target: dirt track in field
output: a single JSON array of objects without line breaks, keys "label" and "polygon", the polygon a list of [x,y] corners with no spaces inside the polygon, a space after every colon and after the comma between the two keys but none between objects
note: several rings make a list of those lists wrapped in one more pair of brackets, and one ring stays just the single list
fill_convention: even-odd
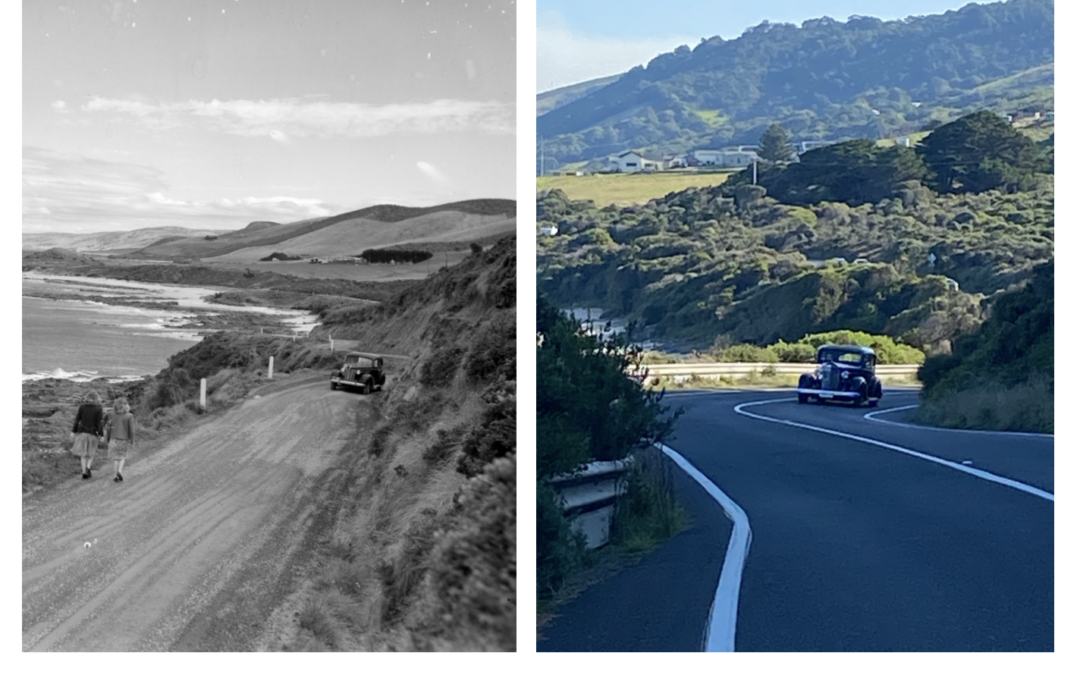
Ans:
[{"label": "dirt track in field", "polygon": [[329,534],[327,511],[315,508],[342,486],[329,465],[354,432],[356,405],[371,411],[363,397],[343,391],[331,392],[324,376],[276,384],[219,417],[211,418],[152,453],[137,449],[127,464],[124,483],[112,482],[112,462],[98,457],[92,480],[78,478],[23,502],[23,650],[96,651],[249,650],[275,607],[296,587],[316,545]]}]

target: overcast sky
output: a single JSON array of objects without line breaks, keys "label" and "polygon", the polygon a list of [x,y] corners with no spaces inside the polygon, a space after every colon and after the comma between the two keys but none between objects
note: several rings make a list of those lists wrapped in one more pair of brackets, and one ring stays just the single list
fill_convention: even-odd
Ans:
[{"label": "overcast sky", "polygon": [[420,206],[472,198],[515,197],[515,2],[511,0],[206,0],[199,2],[148,0],[23,1],[23,229],[27,232],[87,232],[169,225],[232,230],[255,220],[289,221],[338,213],[381,202]]},{"label": "overcast sky", "polygon": [[683,0],[676,2],[648,0],[537,0],[537,91],[541,92],[591,79],[625,72],[681,45],[696,46],[701,39],[718,35],[726,39],[736,38],[748,28],[763,22],[801,24],[804,20],[826,16],[845,21],[851,15],[875,16],[887,20],[916,15],[937,14],[962,7],[971,1],[929,0],[880,1],[852,0]]}]

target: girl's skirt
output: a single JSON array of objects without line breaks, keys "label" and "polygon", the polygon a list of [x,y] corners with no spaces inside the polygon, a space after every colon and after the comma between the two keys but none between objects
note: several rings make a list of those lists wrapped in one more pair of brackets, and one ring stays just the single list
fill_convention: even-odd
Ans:
[{"label": "girl's skirt", "polygon": [[112,460],[127,459],[129,452],[133,446],[133,441],[129,440],[119,440],[115,439],[109,441],[108,458]]},{"label": "girl's skirt", "polygon": [[93,458],[98,448],[98,443],[99,437],[94,434],[81,432],[76,434],[71,450],[75,456]]}]

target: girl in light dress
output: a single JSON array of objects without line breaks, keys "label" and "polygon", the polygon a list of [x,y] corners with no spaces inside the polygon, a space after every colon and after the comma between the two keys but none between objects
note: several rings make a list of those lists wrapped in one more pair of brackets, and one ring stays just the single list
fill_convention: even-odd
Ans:
[{"label": "girl in light dress", "polygon": [[124,480],[122,472],[130,451],[133,449],[135,440],[135,421],[126,397],[120,397],[115,400],[113,412],[109,415],[106,425],[106,437],[108,441],[108,450],[109,458],[113,460],[115,469],[114,482],[120,482]]}]

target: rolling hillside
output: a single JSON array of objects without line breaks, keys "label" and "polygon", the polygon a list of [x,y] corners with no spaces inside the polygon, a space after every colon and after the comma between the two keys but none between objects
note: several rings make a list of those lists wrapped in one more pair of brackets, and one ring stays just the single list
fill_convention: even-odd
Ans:
[{"label": "rolling hillside", "polygon": [[1009,0],[1005,2],[974,4],[942,14],[886,22],[869,16],[854,16],[844,23],[827,17],[805,21],[802,25],[761,23],[731,41],[714,36],[691,48],[684,45],[624,74],[616,81],[577,97],[565,96],[537,120],[537,134],[544,139],[547,155],[564,164],[592,159],[631,148],[654,154],[676,153],[701,148],[756,143],[769,123],[779,123],[797,140],[829,140],[896,137],[985,107],[1007,113],[1028,108],[1053,109],[1054,11],[1053,0]]},{"label": "rolling hillside", "polygon": [[362,218],[346,220],[270,245],[250,246],[219,256],[204,258],[208,262],[230,261],[254,262],[276,251],[322,257],[358,254],[367,248],[380,248],[409,242],[421,247],[425,241],[470,241],[486,238],[492,235],[513,234],[515,219],[500,215],[478,215],[452,211],[439,211],[392,223]]},{"label": "rolling hillside", "polygon": [[105,251],[123,249],[141,249],[167,238],[184,238],[227,235],[229,231],[215,230],[197,230],[181,227],[160,227],[118,232],[102,232],[85,234],[67,233],[23,233],[22,238],[22,246],[24,250],[44,250],[57,247],[62,247],[82,251]]},{"label": "rolling hillside", "polygon": [[513,232],[516,205],[513,200],[485,199],[466,201],[421,208],[392,205],[378,205],[325,218],[310,219],[284,224],[256,222],[241,230],[220,234],[214,239],[198,236],[173,237],[160,240],[124,257],[151,259],[209,259],[241,261],[254,261],[274,251],[288,251],[318,255],[358,253],[365,248],[379,247],[432,238],[443,242],[448,237],[467,243],[473,239]]},{"label": "rolling hillside", "polygon": [[572,102],[618,80],[622,76],[614,75],[595,79],[543,92],[537,95],[536,106],[536,114],[539,116]]}]

